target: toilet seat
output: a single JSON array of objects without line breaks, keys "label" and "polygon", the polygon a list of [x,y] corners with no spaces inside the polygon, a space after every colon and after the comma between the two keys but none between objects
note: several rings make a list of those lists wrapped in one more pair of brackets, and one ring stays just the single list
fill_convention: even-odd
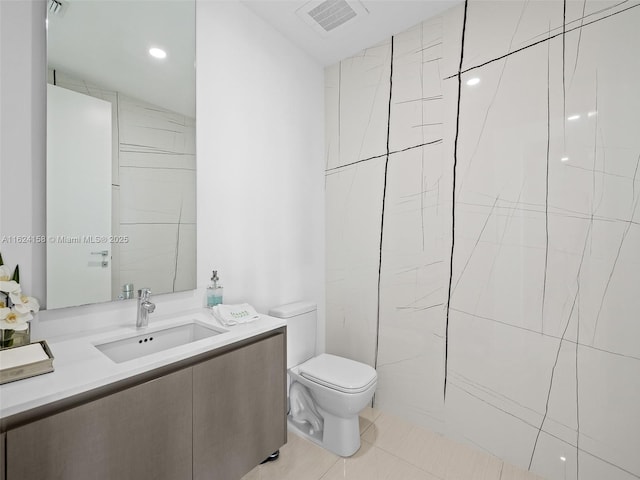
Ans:
[{"label": "toilet seat", "polygon": [[299,372],[301,376],[311,381],[340,392],[352,394],[363,392],[369,388],[377,381],[377,373],[371,366],[355,361],[329,354],[322,354],[305,362],[299,366]]}]

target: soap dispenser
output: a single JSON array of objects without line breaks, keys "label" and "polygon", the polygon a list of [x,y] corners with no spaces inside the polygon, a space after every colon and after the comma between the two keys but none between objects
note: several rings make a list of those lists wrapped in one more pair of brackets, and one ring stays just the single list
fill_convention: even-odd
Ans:
[{"label": "soap dispenser", "polygon": [[223,299],[223,287],[218,283],[219,279],[216,269],[212,273],[211,282],[207,288],[207,307],[210,308],[222,303]]}]

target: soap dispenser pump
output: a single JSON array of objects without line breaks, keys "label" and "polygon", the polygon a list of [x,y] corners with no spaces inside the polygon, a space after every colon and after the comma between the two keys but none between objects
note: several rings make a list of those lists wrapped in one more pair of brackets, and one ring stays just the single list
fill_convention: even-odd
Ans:
[{"label": "soap dispenser pump", "polygon": [[223,299],[223,287],[218,283],[219,279],[217,271],[213,269],[211,280],[211,282],[207,288],[207,307],[211,308],[217,305],[222,303]]}]

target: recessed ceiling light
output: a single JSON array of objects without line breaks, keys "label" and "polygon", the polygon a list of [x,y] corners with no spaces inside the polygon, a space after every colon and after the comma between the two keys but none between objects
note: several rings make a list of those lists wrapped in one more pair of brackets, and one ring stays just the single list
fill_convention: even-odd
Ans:
[{"label": "recessed ceiling light", "polygon": [[478,84],[479,82],[480,84],[480,79],[477,77],[475,77],[468,80],[467,80],[466,84],[469,86],[473,86]]},{"label": "recessed ceiling light", "polygon": [[578,114],[574,114],[576,115],[572,115],[567,118],[567,120],[571,121],[576,120],[580,118],[580,115]]},{"label": "recessed ceiling light", "polygon": [[562,456],[561,455],[560,460],[564,462],[566,461],[566,457]]},{"label": "recessed ceiling light", "polygon": [[569,159],[569,157],[565,156],[563,158],[562,156],[560,160],[563,162],[567,162]]},{"label": "recessed ceiling light", "polygon": [[153,47],[149,49],[149,54],[154,57],[160,59],[165,59],[167,55],[165,51],[161,49],[156,47]]}]

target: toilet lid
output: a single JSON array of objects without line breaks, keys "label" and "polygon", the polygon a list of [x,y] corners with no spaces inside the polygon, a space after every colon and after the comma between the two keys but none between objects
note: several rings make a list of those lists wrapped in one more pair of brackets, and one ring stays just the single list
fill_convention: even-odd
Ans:
[{"label": "toilet lid", "polygon": [[333,389],[347,393],[359,393],[369,388],[371,384],[375,382],[377,378],[377,373],[371,366],[355,361],[329,354],[322,354],[311,359],[299,366],[299,373],[305,378]]}]

